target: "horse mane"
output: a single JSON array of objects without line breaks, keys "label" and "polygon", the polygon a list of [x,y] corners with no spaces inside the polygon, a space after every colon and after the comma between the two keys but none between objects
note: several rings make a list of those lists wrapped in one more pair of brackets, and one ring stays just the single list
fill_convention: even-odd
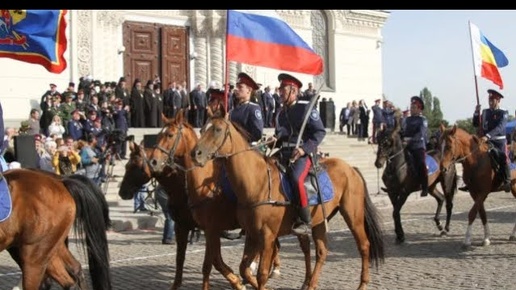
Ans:
[{"label": "horse mane", "polygon": [[[488,145],[486,142],[482,142],[480,138],[476,135],[475,134],[471,134],[465,130],[457,126],[455,134],[459,139],[468,138],[468,137],[472,139],[471,145],[476,144],[481,151],[487,151],[488,149]],[[451,131],[453,129],[447,129],[446,132],[448,133],[447,136]]]},{"label": "horse mane", "polygon": [[231,121],[230,121],[231,123],[240,134],[249,142],[251,141],[251,134],[244,128],[235,122]]}]

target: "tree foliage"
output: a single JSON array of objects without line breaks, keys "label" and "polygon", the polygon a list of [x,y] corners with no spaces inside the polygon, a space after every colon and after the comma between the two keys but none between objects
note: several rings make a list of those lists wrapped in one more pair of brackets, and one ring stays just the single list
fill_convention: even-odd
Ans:
[{"label": "tree foliage", "polygon": [[458,127],[466,131],[471,134],[476,134],[477,130],[473,125],[473,123],[472,118],[468,118],[464,120],[457,120],[456,123],[457,127]]},{"label": "tree foliage", "polygon": [[441,124],[443,124],[447,127],[449,123],[443,119],[443,114],[440,107],[440,100],[436,97],[433,96],[426,86],[420,93],[419,95],[422,99],[424,103],[425,108],[422,114],[426,117],[428,124],[429,132],[433,133],[438,130]]}]

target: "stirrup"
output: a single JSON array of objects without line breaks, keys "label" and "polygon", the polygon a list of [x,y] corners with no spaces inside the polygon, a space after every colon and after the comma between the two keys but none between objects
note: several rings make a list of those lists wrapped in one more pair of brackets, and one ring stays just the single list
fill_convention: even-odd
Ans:
[{"label": "stirrup", "polygon": [[301,222],[296,222],[292,228],[292,233],[296,235],[307,235],[309,234],[311,229],[311,225],[307,223]]}]

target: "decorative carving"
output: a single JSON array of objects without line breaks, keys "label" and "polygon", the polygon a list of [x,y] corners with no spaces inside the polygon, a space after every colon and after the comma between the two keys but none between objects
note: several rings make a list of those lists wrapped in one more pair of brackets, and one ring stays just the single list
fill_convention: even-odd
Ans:
[{"label": "decorative carving", "polygon": [[210,80],[217,81],[222,84],[224,79],[223,72],[224,65],[223,62],[223,42],[221,37],[212,37],[210,42],[210,57],[211,55],[210,64]]},{"label": "decorative carving", "polygon": [[107,25],[115,26],[115,27],[119,26],[123,23],[125,19],[124,14],[119,11],[106,10],[102,10],[98,12],[97,13],[97,20],[99,23],[103,23]]},{"label": "decorative carving", "polygon": [[207,41],[205,37],[201,37],[197,36],[194,40],[194,51],[197,53],[198,57],[195,61],[195,74],[194,81],[197,83],[201,82],[202,83],[207,84],[207,61],[206,57],[207,53]]},{"label": "decorative carving", "polygon": [[91,74],[92,61],[91,52],[92,48],[91,46],[92,22],[92,11],[88,10],[79,10],[76,12],[77,18],[77,55],[78,71],[79,75],[84,76]]},{"label": "decorative carving", "polygon": [[196,37],[204,37],[207,35],[209,28],[208,29],[209,26],[207,14],[210,10],[195,10],[195,14],[194,12],[192,19],[192,30],[194,33]]}]

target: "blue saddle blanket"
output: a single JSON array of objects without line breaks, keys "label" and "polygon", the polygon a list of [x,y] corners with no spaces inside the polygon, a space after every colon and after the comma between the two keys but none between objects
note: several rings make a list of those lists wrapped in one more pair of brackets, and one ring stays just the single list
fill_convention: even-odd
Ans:
[{"label": "blue saddle blanket", "polygon": [[428,155],[426,155],[426,159],[425,160],[427,168],[427,174],[430,175],[434,174],[439,168],[439,166],[437,162],[432,156]]},{"label": "blue saddle blanket", "polygon": [[2,222],[9,218],[11,214],[12,210],[12,201],[8,186],[5,178],[2,177],[0,181],[0,222]]},{"label": "blue saddle blanket", "polygon": [[510,168],[511,171],[516,170],[516,163],[512,163],[512,162],[509,164]]},{"label": "blue saddle blanket", "polygon": [[[334,195],[334,191],[332,182],[326,170],[323,170],[317,173],[318,183],[320,188],[322,200],[321,202],[316,190],[317,184],[315,181],[315,176],[310,174],[306,178],[304,182],[305,187],[308,197],[308,201],[309,205],[315,205],[325,203],[333,199]],[[298,199],[294,195],[291,184],[286,174],[282,173],[280,175],[283,192],[289,201]]]},{"label": "blue saddle blanket", "polygon": [[[309,174],[305,181],[305,187],[308,195],[308,199],[309,205],[314,205],[327,202],[333,199],[334,194],[333,185],[329,176],[327,172],[325,170],[318,172],[318,179],[321,190],[322,202],[319,202],[316,187],[315,181],[313,180],[314,176]],[[229,179],[225,170],[223,168],[219,182],[222,189],[223,194],[231,201],[237,203],[237,198],[231,186]],[[292,188],[288,178],[284,173],[280,173],[280,175],[282,190],[288,200],[290,201],[294,199]]]}]

